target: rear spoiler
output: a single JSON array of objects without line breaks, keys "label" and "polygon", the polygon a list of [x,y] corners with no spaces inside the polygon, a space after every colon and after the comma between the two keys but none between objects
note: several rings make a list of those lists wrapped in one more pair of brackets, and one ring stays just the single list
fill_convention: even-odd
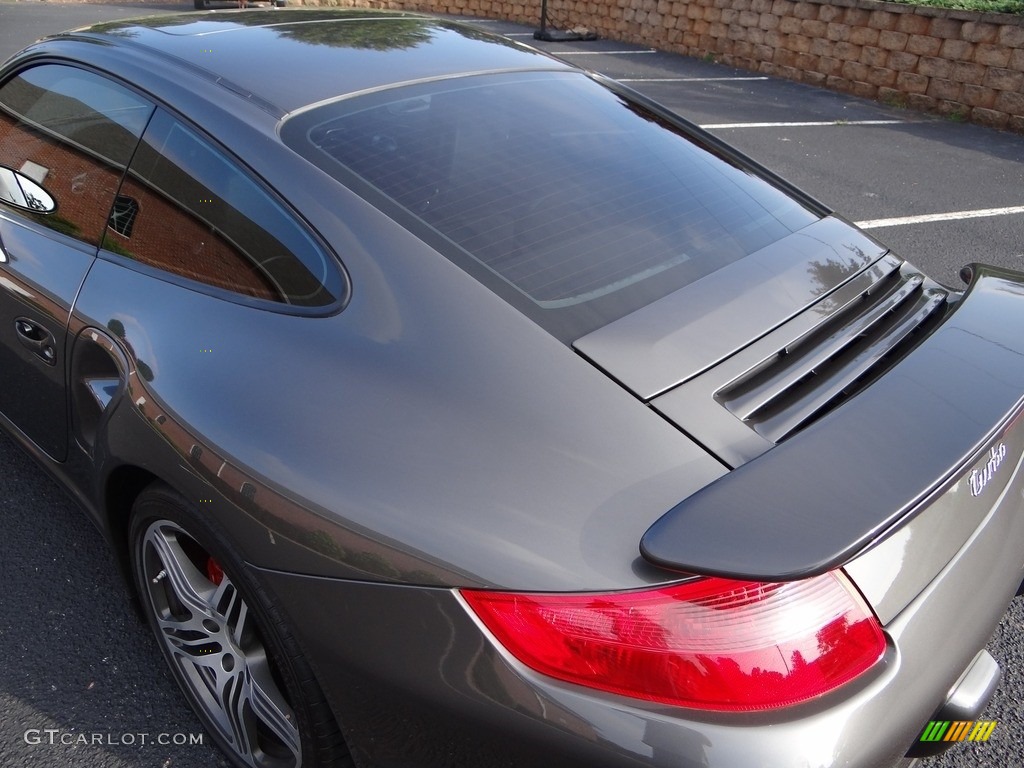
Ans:
[{"label": "rear spoiler", "polygon": [[679,503],[649,528],[639,544],[643,557],[656,565],[684,572],[763,581],[786,581],[814,576],[842,565],[921,511],[927,500],[991,452],[993,445],[1020,420],[1024,406],[1024,273],[971,264],[964,272],[970,287],[939,328],[876,382],[806,429]]}]

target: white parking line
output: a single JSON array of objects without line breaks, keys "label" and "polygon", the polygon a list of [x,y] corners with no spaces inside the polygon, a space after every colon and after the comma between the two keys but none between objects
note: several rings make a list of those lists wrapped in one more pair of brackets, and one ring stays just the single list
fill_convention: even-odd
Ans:
[{"label": "white parking line", "polygon": [[650,50],[630,50],[608,51],[562,51],[554,50],[550,52],[559,56],[590,55],[623,55],[646,54],[653,54],[659,52],[651,48]]},{"label": "white parking line", "polygon": [[898,125],[910,122],[903,120],[840,120],[833,121],[797,122],[736,123],[722,124],[710,124],[700,125],[705,130],[715,130],[741,128],[777,128],[800,127],[864,126]]},{"label": "white parking line", "polygon": [[753,76],[751,77],[707,77],[677,78],[615,78],[616,81],[626,83],[638,83],[649,82],[653,83],[664,82],[691,82],[746,81],[765,81],[771,78],[764,76]]},{"label": "white parking line", "polygon": [[1000,208],[982,209],[935,214],[870,220],[855,222],[857,226],[863,229],[870,229],[921,223],[926,223],[1019,214],[1024,213],[1024,205]]}]

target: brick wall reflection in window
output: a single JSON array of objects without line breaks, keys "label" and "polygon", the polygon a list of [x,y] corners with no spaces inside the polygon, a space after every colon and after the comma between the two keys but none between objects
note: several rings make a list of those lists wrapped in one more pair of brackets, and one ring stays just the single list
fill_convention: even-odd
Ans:
[{"label": "brick wall reflection in window", "polygon": [[23,213],[39,224],[94,246],[99,244],[121,177],[153,110],[152,104],[104,77],[63,65],[40,65],[25,70],[0,87],[0,165],[19,170],[42,185],[56,202],[56,210],[45,214]]}]

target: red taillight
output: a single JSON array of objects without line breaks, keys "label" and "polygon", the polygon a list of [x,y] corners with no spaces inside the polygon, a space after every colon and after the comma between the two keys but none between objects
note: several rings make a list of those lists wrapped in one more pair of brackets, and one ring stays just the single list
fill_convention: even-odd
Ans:
[{"label": "red taillight", "polygon": [[685,707],[726,711],[769,709],[791,705],[828,692],[861,674],[881,659],[886,641],[877,620],[840,571],[797,582],[765,583],[707,578],[647,591],[600,594],[521,594],[468,590],[460,594],[497,640],[515,657],[529,667],[554,678],[618,694]]}]

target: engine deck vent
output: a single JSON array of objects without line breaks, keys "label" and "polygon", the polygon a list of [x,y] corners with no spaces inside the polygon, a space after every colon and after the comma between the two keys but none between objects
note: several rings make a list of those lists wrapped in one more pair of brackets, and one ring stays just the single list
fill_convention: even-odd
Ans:
[{"label": "engine deck vent", "polygon": [[949,293],[904,262],[895,266],[853,300],[796,340],[780,348],[715,393],[716,400],[765,439],[777,443],[830,410],[868,384],[911,350],[940,322],[948,306]]}]

